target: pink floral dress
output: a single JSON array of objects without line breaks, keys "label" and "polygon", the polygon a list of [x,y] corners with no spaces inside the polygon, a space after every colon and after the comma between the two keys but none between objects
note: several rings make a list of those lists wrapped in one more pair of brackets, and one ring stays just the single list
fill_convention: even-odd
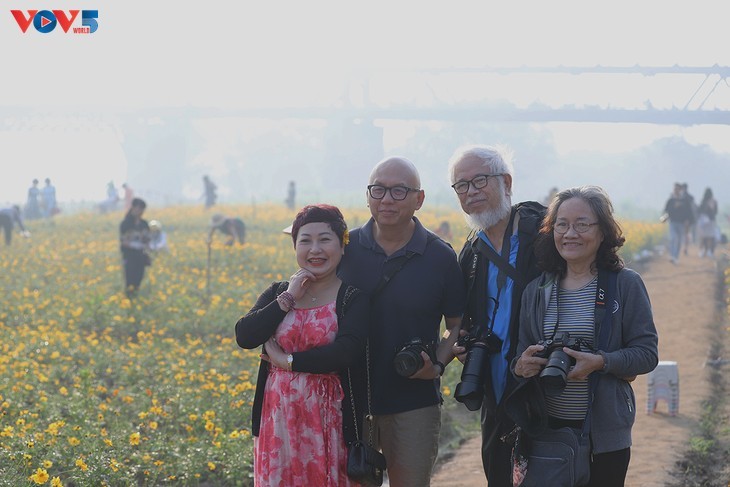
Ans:
[{"label": "pink floral dress", "polygon": [[[295,486],[348,486],[357,485],[348,478],[346,472],[346,451],[342,430],[341,403],[343,399],[343,392],[337,372],[321,374],[288,371],[271,365],[265,388],[260,431],[254,443],[254,477],[256,486],[290,487]],[[326,305],[308,309],[294,309],[288,313],[276,331],[276,339],[283,349],[289,352],[304,351],[332,343],[336,337],[338,326],[334,302]]]}]

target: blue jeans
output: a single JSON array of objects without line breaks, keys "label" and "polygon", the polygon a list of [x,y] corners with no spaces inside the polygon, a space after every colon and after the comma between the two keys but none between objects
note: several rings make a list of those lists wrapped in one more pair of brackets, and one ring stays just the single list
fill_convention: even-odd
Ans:
[{"label": "blue jeans", "polygon": [[669,223],[669,235],[670,239],[669,244],[670,257],[676,260],[679,256],[682,243],[684,239],[685,233],[685,226],[684,222],[674,222],[670,220]]}]

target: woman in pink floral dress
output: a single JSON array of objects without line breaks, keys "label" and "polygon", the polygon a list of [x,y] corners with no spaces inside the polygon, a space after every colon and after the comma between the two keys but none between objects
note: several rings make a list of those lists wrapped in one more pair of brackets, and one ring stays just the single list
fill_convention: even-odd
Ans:
[{"label": "woman in pink floral dress", "polygon": [[[287,282],[274,282],[258,299],[254,307],[236,323],[236,336],[239,346],[249,349],[264,345],[252,413],[252,431],[254,435],[254,478],[256,486],[353,486],[346,473],[347,445],[356,438],[346,370],[362,358],[368,332],[369,300],[365,294],[340,281],[336,273],[347,239],[347,227],[340,211],[331,205],[310,205],[299,211],[292,225],[292,236],[299,268]],[[358,417],[361,418],[363,392],[356,391]]]}]

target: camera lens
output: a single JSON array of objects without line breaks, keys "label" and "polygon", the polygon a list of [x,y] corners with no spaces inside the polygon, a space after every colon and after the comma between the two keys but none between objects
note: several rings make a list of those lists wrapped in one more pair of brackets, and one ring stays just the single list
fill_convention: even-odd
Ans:
[{"label": "camera lens", "polygon": [[484,394],[484,382],[483,377],[488,354],[488,345],[477,340],[472,346],[467,353],[461,375],[461,381],[456,387],[454,398],[462,403],[471,411],[478,410],[481,406]]},{"label": "camera lens", "polygon": [[410,346],[405,348],[396,354],[393,364],[395,369],[398,374],[404,377],[409,377],[416,373],[419,369],[423,367],[424,363],[423,359],[420,354],[421,347]]},{"label": "camera lens", "polygon": [[567,375],[571,362],[571,358],[564,352],[560,349],[556,349],[548,356],[548,362],[543,370],[540,374],[540,379],[545,395],[550,396],[559,396],[563,391],[567,383]]}]

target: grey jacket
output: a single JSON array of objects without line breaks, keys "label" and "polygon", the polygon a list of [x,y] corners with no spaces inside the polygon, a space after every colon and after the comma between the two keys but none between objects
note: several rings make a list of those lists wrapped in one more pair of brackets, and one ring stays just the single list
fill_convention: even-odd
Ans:
[{"label": "grey jacket", "polygon": [[[594,453],[604,453],[631,447],[631,430],[636,416],[636,400],[630,383],[622,378],[651,372],[658,364],[658,338],[648,293],[639,274],[630,269],[623,269],[618,274],[615,304],[607,303],[607,310],[613,310],[608,346],[602,350],[607,366],[600,376],[593,403],[591,430],[591,437]],[[544,273],[529,284],[523,293],[520,320],[519,341],[515,357],[511,365],[513,374],[516,361],[527,347],[543,339],[543,321],[553,287],[554,275]],[[597,343],[598,326],[594,333],[594,343]],[[527,380],[516,376],[518,381]]]}]

